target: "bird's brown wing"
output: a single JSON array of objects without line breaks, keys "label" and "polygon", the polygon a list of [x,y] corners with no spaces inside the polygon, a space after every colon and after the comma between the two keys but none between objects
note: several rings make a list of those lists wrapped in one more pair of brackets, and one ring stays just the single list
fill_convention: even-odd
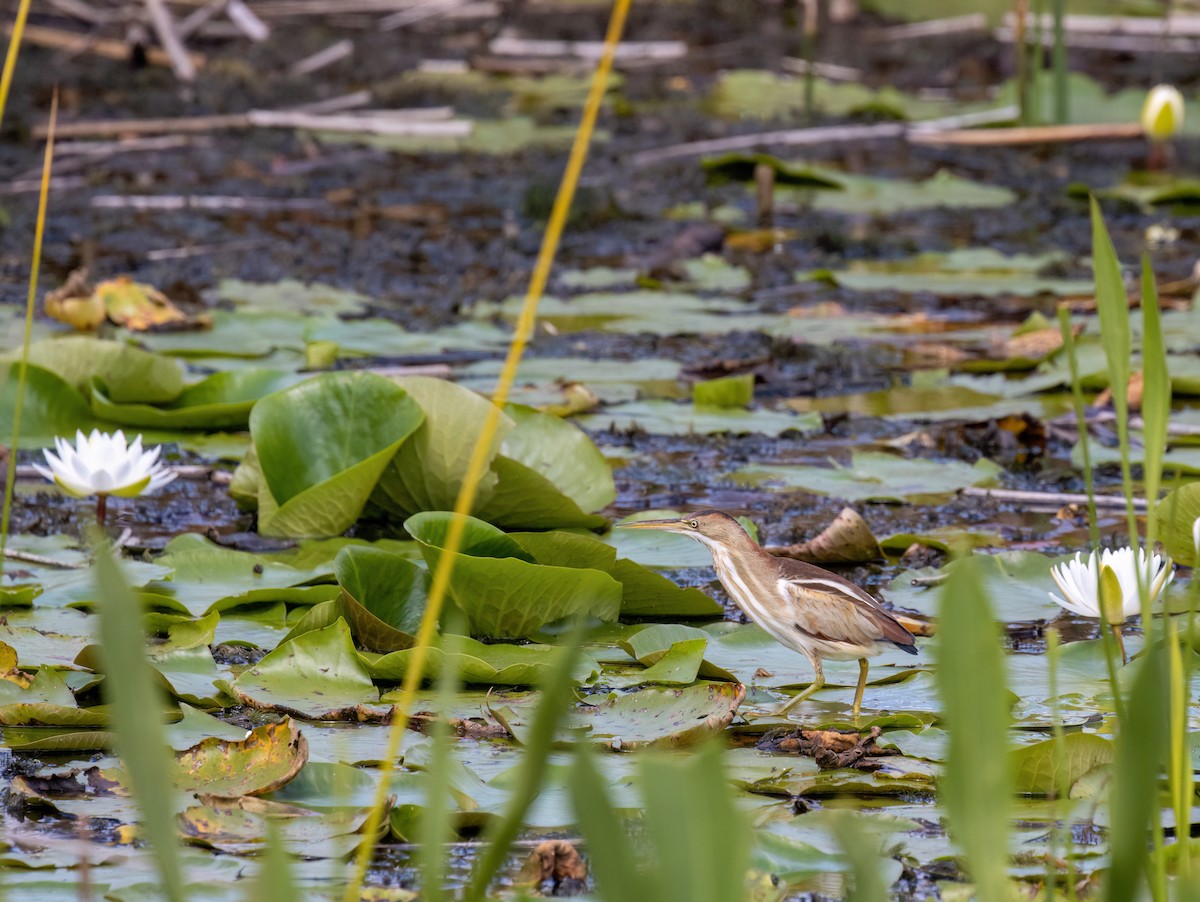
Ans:
[{"label": "bird's brown wing", "polygon": [[795,602],[794,619],[796,628],[816,638],[865,645],[880,641],[889,641],[915,653],[915,638],[871,596],[858,586],[830,571],[792,559],[779,559],[779,578],[787,587]]}]

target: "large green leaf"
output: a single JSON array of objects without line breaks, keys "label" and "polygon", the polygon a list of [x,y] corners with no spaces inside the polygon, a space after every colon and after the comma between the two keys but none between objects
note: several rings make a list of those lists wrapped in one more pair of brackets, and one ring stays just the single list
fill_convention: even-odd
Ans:
[{"label": "large green leaf", "polygon": [[96,417],[126,426],[167,430],[176,429],[201,429],[211,431],[225,429],[244,429],[249,421],[251,410],[259,399],[291,381],[293,377],[274,370],[248,369],[216,373],[185,389],[169,404],[158,406],[142,403],[118,403],[112,398],[108,385],[99,378],[92,381],[92,411]]},{"label": "large green leaf", "polygon": [[344,372],[322,375],[262,399],[251,413],[250,426],[262,482],[258,487],[260,531],[267,535],[314,537],[341,534],[357,520],[381,475],[403,443],[422,424],[423,412],[407,392],[391,381],[368,372]]},{"label": "large green leaf", "polygon": [[1171,558],[1186,566],[1196,566],[1195,541],[1193,535],[1193,526],[1200,517],[1200,482],[1190,482],[1171,491],[1156,507],[1159,536]]},{"label": "large green leaf", "polygon": [[1015,750],[1013,756],[1017,793],[1066,796],[1075,782],[1095,768],[1110,765],[1114,759],[1114,741],[1093,733],[1074,732],[1063,735],[1064,751],[1061,772],[1054,739],[1049,739]]},{"label": "large green leaf", "polygon": [[[379,503],[393,512],[403,516],[429,510],[450,510],[454,508],[469,460],[491,406],[489,401],[471,391],[446,381],[427,377],[408,377],[397,381],[421,407],[425,413],[425,420],[396,454],[380,480],[375,497]],[[480,510],[489,500],[497,483],[496,473],[489,471],[480,479],[474,510]],[[506,435],[515,425],[511,418],[502,414],[499,427],[489,450],[489,460],[494,457]]]},{"label": "large green leaf", "polygon": [[[473,634],[500,637],[528,636],[549,623],[576,616],[593,616],[603,620],[615,620],[620,612],[621,585],[608,574],[595,569],[540,565],[533,562],[520,545],[493,526],[473,517],[467,521],[461,553],[456,557],[449,587],[450,597],[467,617]],[[453,515],[445,512],[428,512],[410,517],[403,526],[419,543],[431,572],[441,563],[442,547]]]},{"label": "large green leaf", "polygon": [[[591,439],[576,427],[558,417],[518,405],[508,405],[506,412],[516,425],[505,437],[500,448],[501,460],[509,459],[541,477],[569,500],[578,511],[589,513],[599,510],[612,503],[615,497],[611,468]],[[537,486],[524,485],[518,480],[519,472],[515,467],[499,472],[500,482],[496,496],[485,505],[480,517],[501,525],[509,524],[535,528],[542,525],[530,521],[521,508],[529,502],[528,490]],[[576,525],[559,521],[546,526]]]},{"label": "large green leaf", "polygon": [[625,615],[653,617],[685,617],[720,616],[722,607],[699,589],[682,588],[667,578],[627,559],[617,559],[615,548],[589,535],[556,530],[547,532],[513,533],[509,536],[531,555],[536,562],[553,566],[582,567],[605,571],[622,584],[621,612]]},{"label": "large green leaf", "polygon": [[[84,396],[55,373],[30,363],[27,373],[22,415],[20,443],[22,448],[50,446],[56,436],[73,436],[77,429],[87,432],[95,425],[94,417]],[[11,437],[20,365],[14,362],[11,366],[0,368],[0,434]]]},{"label": "large green leaf", "polygon": [[334,571],[342,591],[343,611],[360,646],[372,651],[385,653],[407,648],[414,644],[424,610],[430,579],[428,571],[395,553],[366,546],[347,546],[340,551],[334,562]]},{"label": "large green leaf", "polygon": [[184,389],[182,370],[178,361],[152,354],[124,343],[73,335],[32,343],[29,349],[29,362],[56,373],[81,393],[90,390],[93,377],[99,378],[108,388],[110,398],[117,403],[139,402],[159,404],[173,401]]}]

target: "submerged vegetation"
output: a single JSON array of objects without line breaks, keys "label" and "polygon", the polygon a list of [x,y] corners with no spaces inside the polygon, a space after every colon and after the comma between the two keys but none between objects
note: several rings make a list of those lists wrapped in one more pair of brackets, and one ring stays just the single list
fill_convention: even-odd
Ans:
[{"label": "submerged vegetation", "polygon": [[[448,98],[472,113],[445,131],[378,127],[346,158],[436,168],[501,167],[484,149],[556,177],[563,161],[528,146],[572,147],[553,206],[538,184],[497,223],[514,229],[490,288],[419,314],[376,293],[326,285],[293,253],[302,281],[260,279],[262,260],[216,271],[209,304],[171,300],[149,264],[134,275],[76,273],[44,298],[43,317],[0,314],[0,434],[11,434],[0,601],[0,765],[6,805],[0,888],[54,898],[469,899],[585,894],[611,902],[855,898],[1193,898],[1200,875],[1193,825],[1199,682],[1193,568],[1200,557],[1194,223],[1177,216],[1200,196],[1172,167],[1189,149],[1180,92],[1113,92],[1067,68],[1062,33],[1050,68],[1023,56],[990,100],[818,78],[813,60],[788,59],[808,77],[745,70],[651,84],[637,64],[609,79],[630,4],[617,2],[593,74],[413,68],[387,85],[390,96],[425,107]],[[814,684],[808,661],[750,620],[736,572],[721,590],[705,548],[653,529],[705,508],[727,509],[768,551],[833,568],[882,599],[889,631],[870,670],[830,653]],[[876,140],[903,141],[917,164],[878,148],[793,161],[721,145],[697,163],[690,144],[598,164],[608,175],[671,164],[653,199],[576,193],[588,148],[629,131],[702,92],[686,113],[749,123],[826,117],[926,120],[906,131],[890,121],[860,123]],[[1009,97],[1020,124],[1114,126],[1089,136],[1126,140],[1140,109],[1154,173],[1130,173],[1123,144],[1080,185],[1065,154],[1051,197],[1034,153],[932,149],[1005,133],[958,130]],[[352,232],[366,245],[380,220],[433,231],[448,249],[438,281],[473,268],[448,217],[482,217],[456,186],[427,204],[362,201]],[[5,231],[7,242],[34,238],[29,299],[34,300],[47,218],[73,200],[49,191],[54,141],[48,141],[35,229]],[[309,174],[347,150],[307,119],[303,150],[271,164]],[[307,207],[271,226],[297,239],[328,227]],[[623,251],[647,220],[676,236],[650,253]],[[1100,205],[1123,248],[1160,250],[1127,279]],[[561,235],[580,232],[566,265],[552,271]]]}]

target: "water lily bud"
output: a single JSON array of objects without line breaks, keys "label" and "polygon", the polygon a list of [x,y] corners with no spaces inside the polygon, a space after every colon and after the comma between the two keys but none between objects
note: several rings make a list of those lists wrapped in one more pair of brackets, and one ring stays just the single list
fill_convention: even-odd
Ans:
[{"label": "water lily bud", "polygon": [[1184,120],[1184,101],[1182,95],[1173,85],[1159,85],[1150,90],[1143,105],[1140,120],[1143,131],[1150,140],[1156,142],[1165,142],[1181,130]]}]

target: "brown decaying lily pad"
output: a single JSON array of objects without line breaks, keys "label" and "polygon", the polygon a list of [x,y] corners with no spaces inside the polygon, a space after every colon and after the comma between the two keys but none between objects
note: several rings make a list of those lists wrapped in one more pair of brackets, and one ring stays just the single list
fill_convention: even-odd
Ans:
[{"label": "brown decaying lily pad", "polygon": [[176,756],[176,783],[182,790],[221,796],[259,795],[278,789],[295,777],[308,760],[308,743],[296,724],[289,718],[277,724],[265,724],[255,729],[242,741],[207,738]]}]

